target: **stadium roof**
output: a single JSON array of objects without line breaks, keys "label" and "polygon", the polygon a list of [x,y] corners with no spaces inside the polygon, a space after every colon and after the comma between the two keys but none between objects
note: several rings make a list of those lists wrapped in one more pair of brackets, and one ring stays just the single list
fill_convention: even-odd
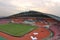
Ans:
[{"label": "stadium roof", "polygon": [[20,13],[10,16],[11,17],[42,17],[51,18],[49,16],[45,15],[45,13],[34,11],[29,11]]}]

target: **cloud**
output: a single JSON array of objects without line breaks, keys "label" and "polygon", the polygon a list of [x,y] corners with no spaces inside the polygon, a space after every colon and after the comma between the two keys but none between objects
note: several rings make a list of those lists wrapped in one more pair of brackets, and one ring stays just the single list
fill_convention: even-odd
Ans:
[{"label": "cloud", "polygon": [[[6,16],[11,15],[19,12],[31,10],[41,11],[41,12],[53,14],[59,16],[60,16],[59,13],[60,13],[59,9],[60,11],[60,7],[59,3],[60,5],[60,0],[0,0],[0,16]],[[6,14],[7,14],[8,15],[6,15]]]}]

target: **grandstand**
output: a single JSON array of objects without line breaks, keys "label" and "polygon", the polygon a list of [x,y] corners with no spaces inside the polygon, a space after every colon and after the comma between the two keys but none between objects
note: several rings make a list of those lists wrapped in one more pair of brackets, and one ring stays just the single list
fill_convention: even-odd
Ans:
[{"label": "grandstand", "polygon": [[44,14],[44,13],[33,11],[27,11],[29,12],[25,12],[19,13],[8,17],[10,18],[10,19],[16,22],[17,20],[17,22],[21,21],[19,22],[26,20],[24,21],[29,20],[30,21],[31,20],[37,22],[38,21],[42,21],[46,18],[47,19],[53,19],[47,15]]}]

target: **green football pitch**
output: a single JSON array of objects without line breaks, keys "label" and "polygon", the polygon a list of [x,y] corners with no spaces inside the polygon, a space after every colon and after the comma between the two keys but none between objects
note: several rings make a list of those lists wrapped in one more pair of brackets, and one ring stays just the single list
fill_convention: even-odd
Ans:
[{"label": "green football pitch", "polygon": [[26,34],[31,31],[37,28],[36,26],[27,25],[23,24],[17,24],[9,23],[7,24],[0,24],[0,31],[6,33],[10,35],[17,36],[24,36],[22,35]]}]

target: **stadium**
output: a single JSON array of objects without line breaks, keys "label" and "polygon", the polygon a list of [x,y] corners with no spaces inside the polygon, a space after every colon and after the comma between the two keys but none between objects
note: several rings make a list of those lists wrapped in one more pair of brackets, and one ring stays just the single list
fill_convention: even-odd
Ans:
[{"label": "stadium", "polygon": [[[49,16],[50,15],[45,13],[34,11],[26,11],[28,12],[24,12],[13,15],[6,17],[0,18],[0,36],[4,37],[4,39],[9,40],[33,40],[31,39],[40,40],[55,40],[55,39],[59,40],[60,35],[59,37],[60,33],[59,31],[60,29],[58,29],[60,25],[60,21],[53,17]],[[57,37],[58,37],[58,38],[57,39]]]}]

